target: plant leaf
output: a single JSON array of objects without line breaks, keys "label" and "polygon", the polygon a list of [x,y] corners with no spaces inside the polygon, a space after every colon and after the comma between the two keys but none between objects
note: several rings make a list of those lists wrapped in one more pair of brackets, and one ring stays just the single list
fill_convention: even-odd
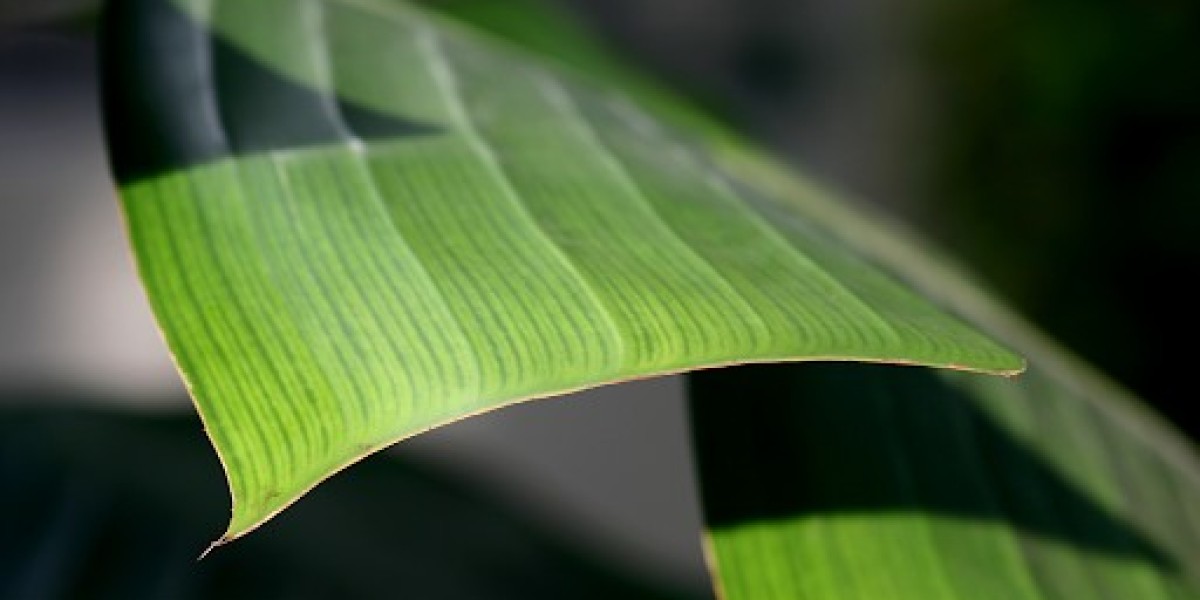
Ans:
[{"label": "plant leaf", "polygon": [[[1029,370],[1019,381],[861,365],[781,365],[689,375],[692,413],[714,579],[724,598],[850,599],[940,599],[1200,598],[1200,466],[1193,445],[1119,389],[1044,338],[991,299],[955,267],[905,234],[821,200],[803,183],[780,176],[761,159],[744,154],[743,167],[771,179],[775,192],[808,202],[853,251],[1029,357]],[[743,398],[736,411],[725,402],[731,393]]]},{"label": "plant leaf", "polygon": [[685,599],[688,593],[655,588],[595,562],[481,494],[420,466],[393,456],[381,456],[363,464],[355,473],[324,488],[262,535],[197,563],[198,544],[226,517],[220,470],[193,418],[122,415],[103,412],[37,408],[62,404],[56,396],[0,393],[0,486],[0,598],[223,598],[416,598],[445,600],[559,598],[609,598]]},{"label": "plant leaf", "polygon": [[[803,365],[703,372],[689,376],[709,515],[715,531],[710,542],[719,583],[729,597],[934,598],[947,595],[970,598],[1197,597],[1197,468],[1192,446],[1112,385],[1091,373],[991,300],[961,272],[902,232],[822,199],[829,197],[753,155],[701,118],[686,122],[687,129],[713,135],[748,180],[773,183],[773,195],[805,204],[804,211],[848,248],[1033,357],[1033,373],[1019,382],[868,367]],[[567,20],[556,18],[553,29],[530,27],[532,11],[555,17],[552,7],[536,1],[447,0],[436,5],[636,96],[641,102],[679,114],[678,105],[614,61]]]},{"label": "plant leaf", "polygon": [[[723,598],[852,599],[949,599],[1198,598],[1200,471],[1160,452],[1154,440],[1141,440],[1107,410],[1034,367],[1019,381],[872,365],[777,365],[690,375],[693,417],[714,576]],[[733,393],[742,399],[735,411],[726,400]]]},{"label": "plant leaf", "polygon": [[744,362],[847,360],[931,365],[1012,375],[1023,367],[1018,358],[854,257],[809,218],[803,205],[780,202],[725,167],[707,144],[674,132],[628,101],[522,53],[404,5],[376,0],[123,0],[111,4],[106,35],[106,111],[112,159],[138,265],[155,313],[227,472],[235,505],[225,541],[255,528],[333,472],[408,435],[505,404],[631,378]]}]

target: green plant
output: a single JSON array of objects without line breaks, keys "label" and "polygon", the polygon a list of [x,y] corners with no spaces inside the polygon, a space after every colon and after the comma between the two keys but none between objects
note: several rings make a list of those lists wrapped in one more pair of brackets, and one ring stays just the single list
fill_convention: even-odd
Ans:
[{"label": "green plant", "polygon": [[[234,510],[223,544],[261,525],[329,475],[400,438],[514,402],[632,378],[738,363],[793,363],[713,370],[690,376],[695,436],[717,589],[727,598],[1194,598],[1200,570],[1200,472],[1192,448],[1123,394],[1022,324],[922,244],[768,160],[721,126],[587,49],[556,61],[563,41],[541,36],[524,50],[396,0],[127,0],[110,5],[106,33],[106,108],[112,160],[139,268],[161,326],[226,470]],[[809,364],[830,361],[938,366],[937,372],[870,364]]]}]

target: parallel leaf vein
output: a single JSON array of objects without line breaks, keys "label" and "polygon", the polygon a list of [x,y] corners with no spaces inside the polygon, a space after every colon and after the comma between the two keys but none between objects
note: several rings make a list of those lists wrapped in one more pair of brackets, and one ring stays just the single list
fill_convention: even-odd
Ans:
[{"label": "parallel leaf vein", "polygon": [[553,250],[557,259],[574,277],[602,316],[611,338],[618,344],[616,364],[620,364],[624,353],[624,341],[614,316],[587,279],[566,253],[530,213],[521,196],[499,163],[492,150],[473,124],[458,90],[455,74],[440,45],[437,32],[423,25],[418,31],[418,44],[438,84],[439,90],[448,101],[451,111],[462,130],[462,134],[479,157],[484,161],[500,183],[505,195],[519,212],[525,221],[531,224],[541,237]]}]

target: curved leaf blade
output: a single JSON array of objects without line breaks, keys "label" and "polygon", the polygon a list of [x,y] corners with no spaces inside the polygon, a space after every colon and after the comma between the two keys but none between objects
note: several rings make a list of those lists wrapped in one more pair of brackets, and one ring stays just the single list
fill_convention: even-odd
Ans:
[{"label": "curved leaf blade", "polygon": [[434,426],[520,400],[638,377],[734,363],[809,360],[849,360],[929,365],[1007,374],[1021,370],[1021,360],[862,262],[809,222],[804,210],[749,190],[715,161],[703,144],[671,131],[632,104],[518,52],[403,5],[372,0],[220,1],[125,0],[112,3],[106,40],[106,109],[110,142],[133,247],[153,308],[227,472],[235,505],[225,541],[253,529],[328,475],[381,447]]}]

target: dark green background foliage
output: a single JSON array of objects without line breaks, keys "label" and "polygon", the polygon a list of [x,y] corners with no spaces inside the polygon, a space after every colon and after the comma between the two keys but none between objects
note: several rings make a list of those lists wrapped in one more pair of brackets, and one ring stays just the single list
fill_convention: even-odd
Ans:
[{"label": "dark green background foliage", "polygon": [[1200,55],[1200,4],[1185,0],[1143,2],[1068,0],[995,0],[965,4],[940,3],[928,25],[928,50],[945,102],[935,167],[937,191],[929,213],[936,218],[938,233],[1045,329],[1142,394],[1195,436],[1200,430],[1186,381],[1193,353],[1180,351],[1180,343],[1198,333],[1192,312],[1200,301],[1196,288],[1177,284],[1196,276],[1200,258],[1200,82],[1194,59]]}]

